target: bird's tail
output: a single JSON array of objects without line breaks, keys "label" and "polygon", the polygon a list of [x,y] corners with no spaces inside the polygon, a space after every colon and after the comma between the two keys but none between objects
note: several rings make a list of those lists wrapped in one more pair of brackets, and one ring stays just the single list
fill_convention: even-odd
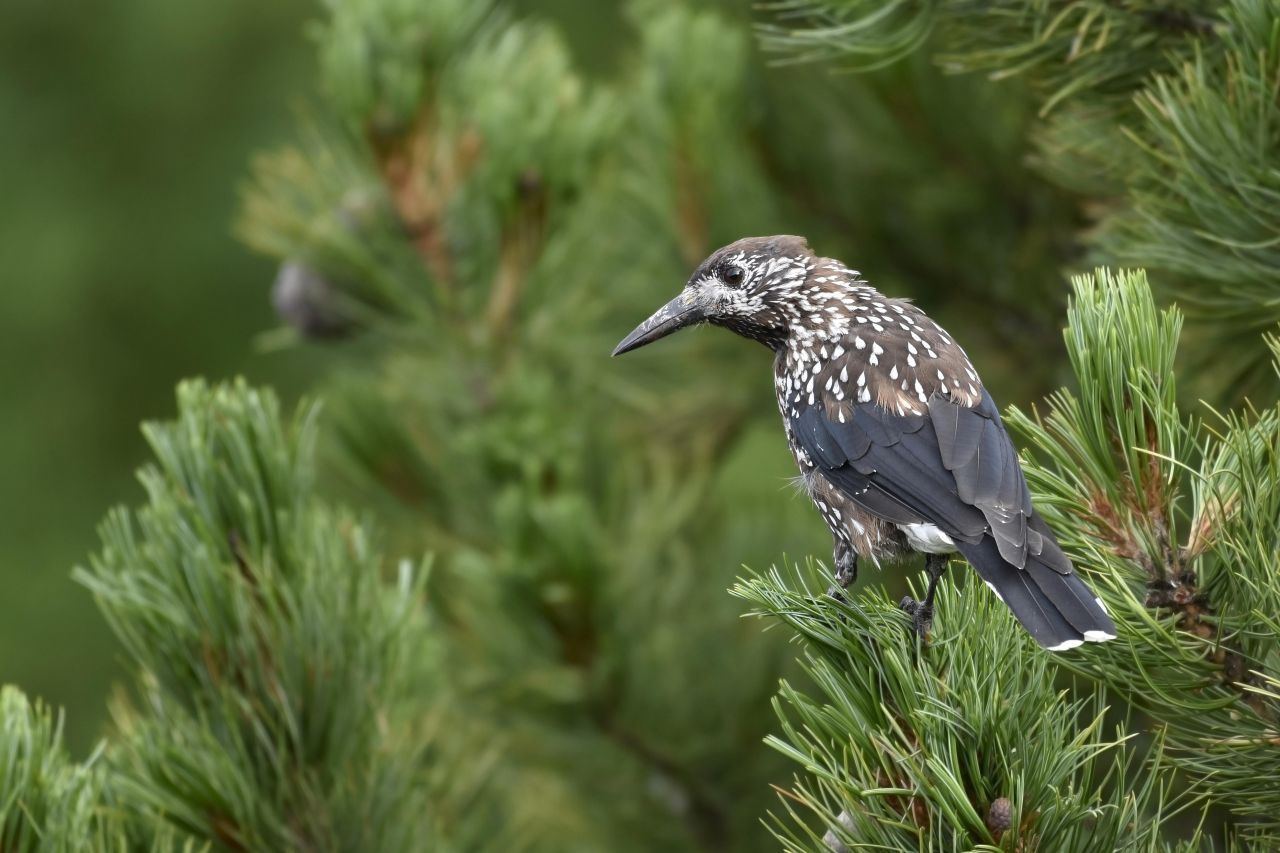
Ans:
[{"label": "bird's tail", "polygon": [[[1045,542],[1046,552],[1038,555],[1027,552],[1025,568],[1019,568],[1007,562],[1001,555],[994,539],[989,534],[976,543],[957,543],[961,552],[987,584],[1009,608],[1022,625],[1040,645],[1051,651],[1063,651],[1080,646],[1084,641],[1101,642],[1116,638],[1116,627],[1101,601],[1071,569],[1069,561],[1051,540]],[[1067,571],[1054,568],[1053,564],[1065,567]]]}]

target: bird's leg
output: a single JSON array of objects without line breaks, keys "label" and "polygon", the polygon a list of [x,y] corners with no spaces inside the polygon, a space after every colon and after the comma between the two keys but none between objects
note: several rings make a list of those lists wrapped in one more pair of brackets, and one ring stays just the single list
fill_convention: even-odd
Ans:
[{"label": "bird's leg", "polygon": [[855,582],[857,575],[857,554],[850,545],[841,538],[837,536],[834,548],[833,559],[835,569],[833,577],[835,582],[828,590],[828,596],[842,602],[846,600],[842,592]]},{"label": "bird's leg", "polygon": [[900,603],[900,608],[913,616],[915,631],[923,640],[931,628],[933,613],[933,602],[939,582],[949,566],[949,554],[926,554],[925,567],[930,579],[925,598],[921,601],[916,601],[909,597],[904,597]]}]

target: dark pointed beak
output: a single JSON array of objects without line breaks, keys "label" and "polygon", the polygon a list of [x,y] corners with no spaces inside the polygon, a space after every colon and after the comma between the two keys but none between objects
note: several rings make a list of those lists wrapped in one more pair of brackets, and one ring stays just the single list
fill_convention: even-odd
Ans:
[{"label": "dark pointed beak", "polygon": [[646,345],[705,319],[705,312],[698,300],[696,293],[686,290],[661,308],[624,338],[613,351],[612,355],[617,356]]}]

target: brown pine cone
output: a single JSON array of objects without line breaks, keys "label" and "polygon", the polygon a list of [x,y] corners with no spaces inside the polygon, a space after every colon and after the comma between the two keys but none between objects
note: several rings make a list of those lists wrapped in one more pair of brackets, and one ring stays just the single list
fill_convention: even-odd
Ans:
[{"label": "brown pine cone", "polygon": [[1009,798],[1001,797],[992,802],[986,820],[987,827],[998,837],[1011,828],[1013,819],[1013,807]]}]

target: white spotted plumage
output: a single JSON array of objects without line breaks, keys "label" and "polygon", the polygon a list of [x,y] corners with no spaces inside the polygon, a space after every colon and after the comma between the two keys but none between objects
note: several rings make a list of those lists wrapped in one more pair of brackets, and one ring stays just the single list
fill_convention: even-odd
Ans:
[{"label": "white spotted plumage", "polygon": [[[713,267],[700,284],[713,290],[720,314],[712,321],[765,343],[775,350],[775,388],[784,422],[798,416],[801,408],[820,404],[837,423],[846,423],[851,406],[871,403],[899,415],[920,415],[932,394],[940,394],[969,407],[981,399],[981,385],[965,354],[939,327],[908,301],[886,297],[867,284],[857,272],[836,261],[811,257],[769,257],[740,250],[719,261],[742,266],[747,284],[737,290],[723,285]],[[809,491],[836,538],[845,540],[862,556],[877,557],[896,546],[934,552],[948,546],[942,531],[898,530],[869,514],[831,488],[787,428],[789,443]]]}]

